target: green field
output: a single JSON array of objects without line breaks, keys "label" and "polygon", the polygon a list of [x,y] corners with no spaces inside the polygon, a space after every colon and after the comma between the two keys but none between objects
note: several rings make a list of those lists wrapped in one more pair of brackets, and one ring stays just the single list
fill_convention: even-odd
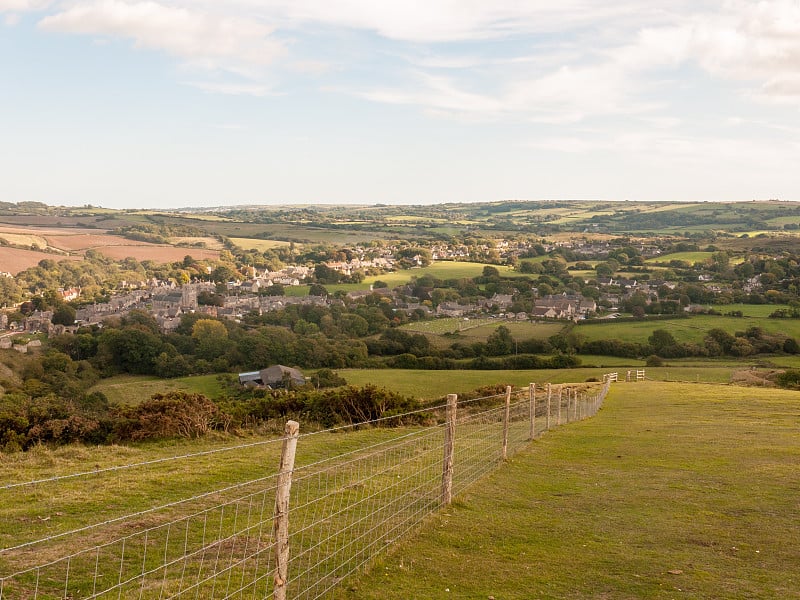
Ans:
[{"label": "green field", "polygon": [[510,332],[514,339],[518,341],[533,339],[544,340],[553,335],[559,334],[565,326],[561,323],[548,322],[542,323],[536,323],[527,321],[521,322],[508,322],[493,320],[493,323],[464,331],[457,337],[464,338],[468,341],[483,341],[501,325],[505,326]]},{"label": "green field", "polygon": [[416,536],[400,544],[366,575],[349,582],[334,595],[337,599],[463,598],[516,600],[578,598],[677,598],[782,599],[798,597],[800,555],[797,492],[800,487],[797,393],[725,386],[650,383],[614,385],[599,416],[549,433],[427,523]]},{"label": "green field", "polygon": [[666,264],[673,260],[685,261],[692,265],[696,263],[704,263],[710,260],[713,254],[712,252],[693,251],[695,252],[679,252],[661,255],[657,257],[651,258],[644,261],[648,264]]},{"label": "green field", "polygon": [[465,339],[471,341],[484,340],[501,325],[508,328],[514,338],[518,340],[533,339],[545,339],[560,332],[564,326],[559,323],[541,323],[509,321],[490,317],[465,319],[452,317],[454,318],[441,318],[429,321],[421,321],[409,323],[401,326],[401,329],[414,332],[437,335],[456,333],[459,335],[448,339],[452,341]]},{"label": "green field", "polygon": [[737,304],[710,305],[715,310],[723,314],[731,312],[739,311],[746,317],[767,317],[776,310],[791,308],[787,305],[769,304],[762,304],[758,305],[752,304]]},{"label": "green field", "polygon": [[678,342],[688,342],[701,343],[710,329],[717,328],[723,329],[732,335],[736,332],[743,332],[751,327],[759,327],[769,334],[783,334],[796,338],[800,337],[800,319],[772,319],[764,317],[731,317],[711,315],[698,315],[683,319],[617,322],[611,319],[607,322],[579,325],[574,331],[589,341],[607,339],[618,339],[628,342],[645,343],[654,330],[663,329],[670,332]]},{"label": "green field", "polygon": [[[428,275],[441,280],[470,278],[481,276],[485,266],[490,266],[496,268],[502,277],[524,277],[528,275],[520,273],[505,265],[489,265],[482,263],[469,262],[437,261],[428,266],[388,272],[375,276],[368,276],[359,284],[325,284],[326,289],[331,293],[341,290],[347,292],[353,291],[366,290],[377,281],[381,281],[387,284],[390,288],[406,284],[414,278],[419,278]],[[285,288],[286,295],[300,296],[308,294],[309,286],[293,286]]]},{"label": "green field", "polygon": [[[269,240],[249,238],[232,237],[230,238],[231,242],[245,250],[257,250],[261,252],[278,247],[289,246],[290,242],[274,240]],[[302,244],[297,244],[299,248]]]},{"label": "green field", "polygon": [[[440,371],[404,369],[342,369],[337,372],[351,385],[361,386],[370,384],[396,391],[404,395],[427,400],[443,397],[449,393],[463,394],[484,386],[503,384],[522,386],[530,384],[578,382],[593,378],[601,379],[606,372],[617,371],[623,378],[627,369],[643,368],[643,361],[616,357],[582,356],[581,360],[586,366],[574,369],[508,370],[450,370]],[[137,404],[148,399],[155,393],[164,393],[175,390],[203,394],[212,399],[220,397],[225,389],[216,375],[205,375],[172,379],[160,379],[144,376],[121,375],[101,381],[90,391],[102,391],[110,401],[119,404]],[[681,381],[729,383],[733,371],[749,366],[749,362],[726,360],[714,361],[707,359],[668,360],[668,366],[646,369],[647,376],[652,379]],[[785,360],[779,364],[786,366],[800,365],[799,359],[784,356]]]},{"label": "green field", "polygon": [[[349,384],[359,386],[371,384],[390,389],[405,395],[428,400],[443,397],[451,393],[462,394],[482,387],[503,384],[525,386],[531,383],[544,384],[548,382],[555,383],[582,382],[592,378],[600,380],[604,374],[618,371],[620,378],[624,378],[628,366],[633,369],[642,367],[640,361],[628,361],[624,359],[615,359],[626,364],[602,367],[581,367],[572,369],[510,370],[454,370],[438,371],[405,369],[344,369],[337,371]],[[729,383],[734,370],[742,366],[693,366],[689,364],[678,364],[671,366],[645,369],[648,379],[694,382]],[[603,357],[587,357],[587,360],[594,360]],[[597,363],[607,364],[606,360],[598,360]]]},{"label": "green field", "polygon": [[162,379],[151,376],[121,375],[103,380],[91,388],[90,392],[99,391],[106,395],[110,402],[123,405],[138,404],[150,398],[153,394],[174,391],[180,391],[203,394],[212,399],[221,395],[223,388],[217,375],[203,375],[171,379]]}]

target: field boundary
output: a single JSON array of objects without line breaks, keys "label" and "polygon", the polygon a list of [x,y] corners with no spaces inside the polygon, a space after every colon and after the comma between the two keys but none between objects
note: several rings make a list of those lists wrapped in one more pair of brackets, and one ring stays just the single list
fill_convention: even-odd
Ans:
[{"label": "field boundary", "polygon": [[[283,437],[257,444],[280,461],[262,477],[235,482],[186,497],[154,501],[134,512],[91,522],[91,510],[80,524],[57,531],[37,522],[21,528],[13,543],[0,548],[0,600],[60,598],[319,598],[371,562],[394,543],[418,527],[427,516],[446,507],[456,497],[549,429],[595,416],[602,405],[613,379],[609,374],[602,383],[531,385],[480,398],[459,400],[455,394],[448,395],[447,402],[422,410],[300,435],[298,422],[288,421]],[[0,492],[17,498],[60,493],[59,486],[82,478],[90,488],[94,478],[119,476],[119,472],[151,467],[155,463],[178,463],[209,451],[103,469],[0,486]],[[294,459],[317,436],[341,436],[345,431],[389,428],[397,435],[297,467]],[[250,444],[215,450],[231,457]]]}]

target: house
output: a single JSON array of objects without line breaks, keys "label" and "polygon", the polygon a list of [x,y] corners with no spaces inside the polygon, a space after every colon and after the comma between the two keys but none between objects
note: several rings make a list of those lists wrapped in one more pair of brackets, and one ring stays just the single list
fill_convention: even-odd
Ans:
[{"label": "house", "polygon": [[239,374],[239,383],[243,385],[252,385],[271,388],[271,389],[297,387],[306,384],[306,378],[299,370],[281,365],[273,365],[259,371],[248,372]]},{"label": "house", "polygon": [[554,307],[540,306],[535,306],[531,312],[531,316],[535,318],[558,318],[559,314]]}]

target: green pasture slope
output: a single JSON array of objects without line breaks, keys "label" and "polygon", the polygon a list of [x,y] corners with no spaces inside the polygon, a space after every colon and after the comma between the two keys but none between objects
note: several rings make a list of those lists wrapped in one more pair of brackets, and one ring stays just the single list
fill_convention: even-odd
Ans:
[{"label": "green pasture slope", "polygon": [[[585,366],[573,369],[506,370],[446,370],[442,371],[411,369],[341,369],[337,371],[352,386],[374,385],[392,390],[405,395],[425,400],[433,400],[451,393],[463,394],[485,386],[503,385],[526,386],[530,384],[581,382],[591,379],[600,380],[605,373],[616,372],[623,378],[628,369],[645,368],[647,377],[654,380],[729,383],[734,370],[745,368],[750,364],[742,361],[716,361],[694,359],[670,360],[665,367],[644,367],[644,361],[640,360],[601,356],[580,357]],[[204,375],[170,379],[160,379],[148,376],[119,375],[102,381],[89,390],[103,392],[111,402],[124,405],[135,405],[149,399],[153,394],[180,391],[203,394],[212,399],[219,398],[225,390],[217,375]],[[784,357],[788,361],[785,366],[800,366],[800,358]],[[305,374],[309,375],[314,373],[310,370]]]},{"label": "green pasture slope", "polygon": [[[588,341],[608,339],[617,339],[627,342],[645,343],[654,330],[662,329],[670,332],[678,342],[688,342],[701,343],[709,330],[716,328],[723,329],[732,335],[739,331],[743,332],[752,327],[759,327],[769,334],[784,334],[791,337],[800,338],[800,319],[772,319],[764,316],[740,317],[732,317],[721,315],[697,315],[681,319],[627,321],[610,320],[600,323],[579,324],[573,331]],[[737,310],[735,307],[725,310]]]},{"label": "green pasture slope", "polygon": [[98,391],[104,393],[110,402],[122,405],[135,405],[149,399],[153,394],[177,391],[202,394],[212,399],[221,395],[223,390],[222,386],[216,375],[203,375],[169,379],[162,379],[152,376],[120,375],[101,381],[91,388],[90,392]]},{"label": "green pasture slope", "polygon": [[651,383],[616,384],[597,417],[549,432],[424,525],[418,535],[401,543],[365,575],[349,581],[333,595],[338,599],[388,600],[398,598],[492,598],[512,600],[579,598],[670,598],[783,599],[800,597],[800,524],[797,519],[800,469],[798,393],[703,384]]},{"label": "green pasture slope", "polygon": [[[570,383],[583,382],[589,379],[601,380],[603,375],[610,372],[617,372],[622,379],[628,369],[645,368],[646,376],[650,379],[668,381],[728,383],[734,370],[742,366],[725,365],[715,366],[704,365],[694,366],[690,363],[657,368],[641,367],[641,361],[630,361],[630,367],[618,363],[614,366],[597,367],[591,366],[569,369],[505,370],[451,370],[439,371],[408,369],[345,369],[337,371],[351,384],[358,386],[370,384],[389,389],[402,394],[426,400],[441,398],[451,393],[463,394],[485,386],[508,385],[523,387],[531,383],[542,385],[548,383]],[[606,357],[589,357],[586,359],[599,358],[605,364]]]}]

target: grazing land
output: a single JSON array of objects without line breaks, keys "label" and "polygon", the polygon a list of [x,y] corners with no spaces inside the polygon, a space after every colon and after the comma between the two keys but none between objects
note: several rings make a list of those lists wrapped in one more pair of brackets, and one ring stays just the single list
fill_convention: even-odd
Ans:
[{"label": "grazing land", "polygon": [[677,341],[701,343],[710,329],[722,329],[731,333],[744,331],[752,327],[759,327],[769,334],[783,333],[793,337],[800,335],[800,319],[772,319],[765,317],[732,317],[716,315],[697,315],[689,318],[654,321],[630,321],[622,322],[611,320],[607,322],[582,325],[574,329],[587,340],[618,339],[628,342],[646,343],[649,336],[657,329],[662,329],[671,333]]},{"label": "grazing land", "polygon": [[150,260],[159,263],[165,263],[181,261],[187,254],[198,260],[215,260],[219,258],[219,251],[197,248],[191,248],[162,245],[147,244],[131,246],[126,245],[112,246],[106,246],[96,249],[110,258],[120,260],[131,257],[139,261]]},{"label": "grazing land", "polygon": [[429,522],[419,534],[398,546],[366,575],[347,582],[334,596],[339,599],[440,598],[495,598],[525,600],[532,598],[797,598],[800,589],[797,502],[800,486],[797,393],[703,384],[616,384],[597,417],[548,433]]},{"label": "grazing land", "polygon": [[[484,386],[506,385],[525,386],[531,383],[544,384],[548,382],[557,383],[581,382],[590,379],[601,380],[604,373],[617,370],[623,378],[627,370],[610,366],[604,367],[585,367],[569,369],[509,370],[472,370],[438,371],[406,369],[344,369],[339,372],[350,384],[357,385],[375,384],[404,394],[426,399],[440,398],[450,393],[462,394]],[[645,368],[648,379],[693,382],[729,383],[735,366],[693,366],[685,364],[667,367]],[[628,366],[634,369],[638,361],[641,369],[641,361],[631,360]]]}]

